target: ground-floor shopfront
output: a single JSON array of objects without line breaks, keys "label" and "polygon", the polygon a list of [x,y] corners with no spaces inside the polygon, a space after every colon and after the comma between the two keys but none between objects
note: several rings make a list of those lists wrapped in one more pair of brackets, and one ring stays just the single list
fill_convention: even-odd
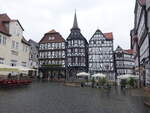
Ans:
[{"label": "ground-floor shopfront", "polygon": [[65,67],[42,67],[40,68],[39,69],[39,78],[48,79],[62,79],[60,78],[66,79],[66,71]]}]

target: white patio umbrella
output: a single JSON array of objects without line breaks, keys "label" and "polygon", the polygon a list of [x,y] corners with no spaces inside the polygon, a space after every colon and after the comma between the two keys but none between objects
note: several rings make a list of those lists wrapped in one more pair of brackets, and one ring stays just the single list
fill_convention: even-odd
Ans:
[{"label": "white patio umbrella", "polygon": [[121,75],[116,78],[121,79],[127,79],[131,77],[135,79],[138,79],[140,77],[138,75],[126,74],[125,75]]},{"label": "white patio umbrella", "polygon": [[19,70],[15,67],[3,64],[0,64],[0,71],[7,72],[18,72]]},{"label": "white patio umbrella", "polygon": [[78,75],[76,76],[84,76],[82,77],[86,76],[90,76],[90,74],[85,72],[81,72],[76,74]]},{"label": "white patio umbrella", "polygon": [[93,77],[106,77],[106,75],[101,73],[97,73],[93,75],[91,76]]}]

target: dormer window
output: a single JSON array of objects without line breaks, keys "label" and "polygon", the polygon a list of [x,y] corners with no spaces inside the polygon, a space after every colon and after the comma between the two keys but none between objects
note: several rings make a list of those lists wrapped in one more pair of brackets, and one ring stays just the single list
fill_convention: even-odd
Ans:
[{"label": "dormer window", "polygon": [[54,37],[49,37],[49,40],[54,40],[56,38]]}]

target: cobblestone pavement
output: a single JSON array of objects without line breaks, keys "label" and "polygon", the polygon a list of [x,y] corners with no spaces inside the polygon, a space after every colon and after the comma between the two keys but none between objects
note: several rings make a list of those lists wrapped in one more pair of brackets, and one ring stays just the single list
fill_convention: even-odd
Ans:
[{"label": "cobblestone pavement", "polygon": [[0,113],[150,113],[150,108],[147,108],[143,103],[143,97],[141,91],[137,91],[127,90],[121,91],[117,89],[114,88],[110,90],[96,89],[88,88],[72,87],[62,86],[64,85],[60,83],[40,82],[36,82],[31,85],[27,87],[16,88],[10,89],[0,89]]}]

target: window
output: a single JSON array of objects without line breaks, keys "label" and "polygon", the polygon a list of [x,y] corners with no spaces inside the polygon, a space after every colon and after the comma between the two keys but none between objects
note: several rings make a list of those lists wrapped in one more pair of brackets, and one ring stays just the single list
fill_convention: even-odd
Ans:
[{"label": "window", "polygon": [[16,49],[20,48],[19,47],[19,43],[17,41],[16,43]]},{"label": "window", "polygon": [[53,48],[58,49],[59,47],[59,43],[54,43],[55,45],[54,44],[55,47]]},{"label": "window", "polygon": [[78,46],[77,40],[74,40],[74,46]]},{"label": "window", "polygon": [[51,52],[48,52],[48,58],[51,58]]},{"label": "window", "polygon": [[49,40],[54,40],[56,38],[54,37],[49,37]]},{"label": "window", "polygon": [[26,45],[25,47],[25,52],[29,51],[28,50],[28,47]]},{"label": "window", "polygon": [[44,48],[47,49],[47,44],[48,43],[44,44]]},{"label": "window", "polygon": [[23,46],[22,50],[23,48],[23,52],[27,52],[28,50],[28,46],[24,44],[21,46]]},{"label": "window", "polygon": [[68,41],[68,46],[71,46],[71,41]]},{"label": "window", "polygon": [[62,55],[64,59],[65,56],[65,51],[62,51]]},{"label": "window", "polygon": [[41,45],[40,43],[40,49],[42,50],[44,48],[42,43]]},{"label": "window", "polygon": [[17,60],[11,60],[11,64],[9,65],[13,66],[16,66],[17,64]]},{"label": "window", "polygon": [[52,52],[52,57],[53,59],[55,54],[53,50]]},{"label": "window", "polygon": [[57,51],[56,55],[57,55],[58,58],[61,58],[62,54],[62,52],[61,51]]},{"label": "window", "polygon": [[50,65],[52,63],[50,59],[49,62]]},{"label": "window", "polygon": [[6,37],[3,37],[3,45],[6,45]]},{"label": "window", "polygon": [[26,67],[26,62],[22,62],[22,66],[25,67]]},{"label": "window", "polygon": [[12,46],[11,47],[12,49],[15,48],[15,41],[12,41]]},{"label": "window", "polygon": [[57,43],[57,47],[58,49],[61,48],[61,43]]},{"label": "window", "polygon": [[48,43],[48,49],[51,49],[51,43]]},{"label": "window", "polygon": [[0,64],[4,64],[4,58],[0,58]]},{"label": "window", "polygon": [[65,65],[65,60],[60,60],[61,65],[64,67]]},{"label": "window", "polygon": [[117,53],[117,57],[123,57],[123,54],[121,53]]},{"label": "window", "polygon": [[52,43],[52,49],[54,49],[54,43]]},{"label": "window", "polygon": [[[11,48],[14,49],[18,49],[19,47],[19,43],[14,41],[12,41],[12,43]],[[24,52],[24,48],[23,46],[23,50]],[[6,43],[6,42],[5,41],[5,43]],[[24,45],[24,44],[23,43],[23,45]]]},{"label": "window", "polygon": [[67,53],[71,53],[71,49],[69,49],[68,48]]},{"label": "window", "polygon": [[2,42],[2,36],[0,34],[0,45]]},{"label": "window", "polygon": [[[65,47],[65,43],[63,41],[62,43],[62,49],[66,48]],[[70,41],[69,42],[70,44]]]},{"label": "window", "polygon": [[75,53],[78,53],[78,49],[76,47],[75,49]]}]

